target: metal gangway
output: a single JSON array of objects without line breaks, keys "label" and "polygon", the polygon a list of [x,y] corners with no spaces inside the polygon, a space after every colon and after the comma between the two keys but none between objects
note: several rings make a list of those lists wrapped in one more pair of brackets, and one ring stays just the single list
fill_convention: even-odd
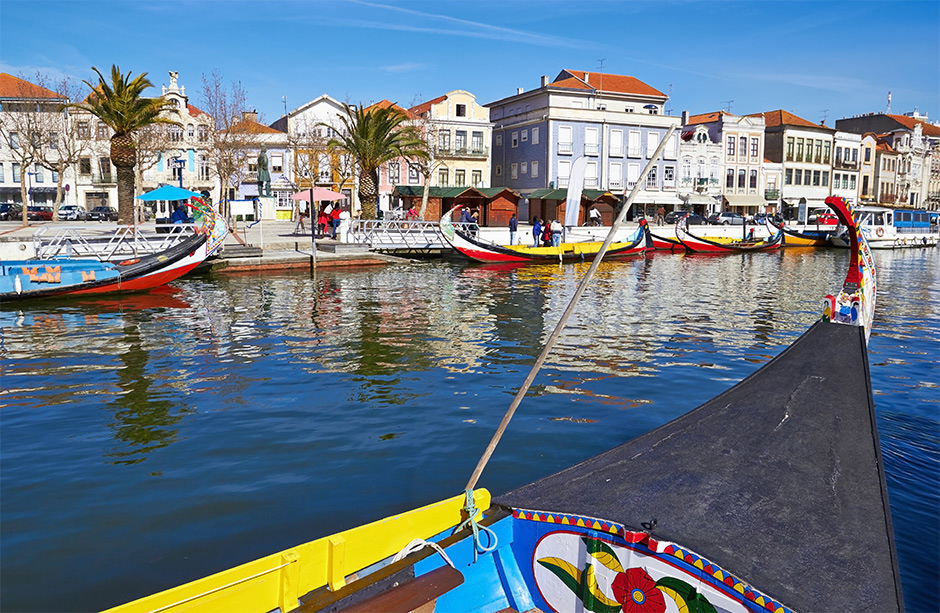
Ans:
[{"label": "metal gangway", "polygon": [[368,245],[372,250],[407,251],[428,251],[446,249],[450,249],[450,245],[442,236],[438,221],[412,220],[354,220],[349,231],[349,241],[359,244]]},{"label": "metal gangway", "polygon": [[200,226],[193,224],[158,224],[154,226],[147,226],[147,232],[140,226],[48,226],[41,226],[33,235],[33,245],[37,259],[70,258],[93,258],[102,261],[108,261],[162,252],[184,239],[194,235]]}]

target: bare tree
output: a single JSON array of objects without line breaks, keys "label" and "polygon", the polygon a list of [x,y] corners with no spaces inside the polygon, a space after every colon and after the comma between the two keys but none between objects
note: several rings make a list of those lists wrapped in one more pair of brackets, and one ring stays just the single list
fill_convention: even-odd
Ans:
[{"label": "bare tree", "polygon": [[165,126],[159,125],[150,125],[135,132],[134,136],[138,153],[138,162],[136,167],[135,184],[138,192],[143,193],[143,174],[158,164],[165,152],[172,148],[173,144]]},{"label": "bare tree", "polygon": [[[300,190],[315,187],[318,181],[321,156],[328,154],[328,126],[321,123],[296,119],[291,126],[288,138],[289,150],[293,155],[294,181],[296,188]],[[294,211],[295,219],[299,212],[299,201],[294,201]],[[312,223],[316,223],[315,216],[317,211],[310,210]]]},{"label": "bare tree", "polygon": [[235,128],[241,121],[241,112],[246,109],[247,96],[239,80],[226,85],[222,76],[214,70],[209,76],[202,74],[203,88],[203,108],[213,120],[209,132],[206,151],[216,171],[220,184],[220,199],[223,214],[227,219],[229,215],[228,193],[230,188],[240,185],[245,176],[248,158],[255,144],[255,137],[248,131]]},{"label": "bare tree", "polygon": [[[41,136],[35,152],[38,164],[53,172],[56,179],[56,195],[53,207],[53,221],[58,221],[58,210],[63,198],[63,186],[68,170],[76,167],[89,149],[89,140],[80,136],[71,124],[74,108],[62,107],[56,112],[42,113],[40,124]],[[37,72],[36,84],[55,92],[66,101],[76,100],[81,94],[81,86],[67,77],[52,84],[47,84],[47,79]]]}]

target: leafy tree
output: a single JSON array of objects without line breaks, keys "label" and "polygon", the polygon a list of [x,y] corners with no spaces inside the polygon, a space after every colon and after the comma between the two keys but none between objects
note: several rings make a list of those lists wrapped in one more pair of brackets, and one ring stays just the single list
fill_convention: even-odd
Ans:
[{"label": "leafy tree", "polygon": [[70,105],[88,111],[107,125],[114,133],[110,140],[110,159],[116,169],[118,196],[118,224],[132,224],[134,215],[134,200],[135,168],[137,161],[137,147],[134,137],[136,131],[153,124],[179,124],[165,115],[178,114],[171,101],[161,98],[142,98],[141,93],[152,85],[145,73],[131,79],[131,73],[122,74],[117,65],[112,65],[110,82],[94,67],[99,79],[97,85],[84,81],[93,90],[85,102]]},{"label": "leafy tree", "polygon": [[327,146],[344,150],[354,159],[359,169],[359,186],[358,193],[364,219],[376,219],[378,190],[378,169],[383,163],[402,157],[409,159],[426,159],[428,155],[426,142],[413,126],[405,125],[408,116],[395,106],[352,107],[344,103],[346,114],[340,118],[345,129],[329,141]]}]

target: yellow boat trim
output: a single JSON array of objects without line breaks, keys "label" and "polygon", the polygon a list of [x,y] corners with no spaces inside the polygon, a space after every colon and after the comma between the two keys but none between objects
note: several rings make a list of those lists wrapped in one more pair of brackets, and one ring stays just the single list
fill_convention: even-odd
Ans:
[{"label": "yellow boat trim", "polygon": [[[284,613],[298,608],[300,596],[327,585],[333,590],[344,587],[347,574],[356,572],[396,554],[415,538],[428,539],[463,522],[461,512],[466,502],[466,494],[461,494],[455,497],[309,542],[212,575],[108,610],[103,613],[155,613],[255,611],[264,613],[277,609]],[[491,495],[485,488],[474,490],[474,503],[479,512],[477,520],[482,519],[482,512],[490,508]]]}]

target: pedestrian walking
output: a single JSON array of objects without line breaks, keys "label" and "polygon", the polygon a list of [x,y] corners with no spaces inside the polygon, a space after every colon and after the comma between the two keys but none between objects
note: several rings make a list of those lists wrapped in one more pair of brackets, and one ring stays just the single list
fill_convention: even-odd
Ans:
[{"label": "pedestrian walking", "polygon": [[515,213],[513,213],[510,219],[509,224],[510,237],[509,244],[512,247],[515,243],[515,238],[518,226],[518,221]]}]

